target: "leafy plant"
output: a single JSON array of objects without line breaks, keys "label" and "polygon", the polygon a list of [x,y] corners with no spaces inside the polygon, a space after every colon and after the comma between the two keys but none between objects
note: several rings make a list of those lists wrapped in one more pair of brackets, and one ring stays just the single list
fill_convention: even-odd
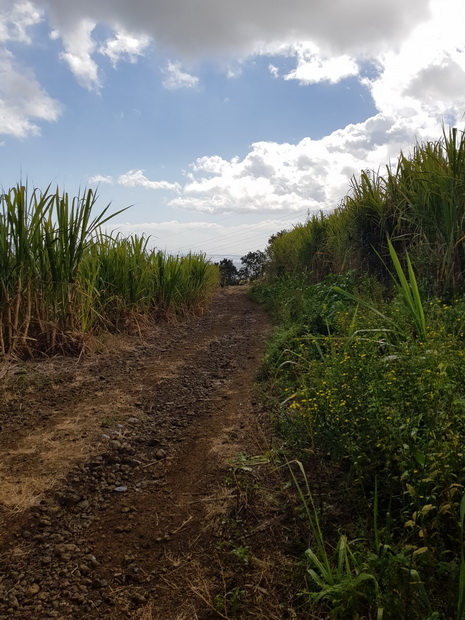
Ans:
[{"label": "leafy plant", "polygon": [[424,311],[414,271],[408,253],[405,254],[408,268],[409,281],[405,275],[398,256],[389,238],[388,245],[390,256],[396,272],[398,281],[397,287],[401,294],[406,306],[409,311],[415,326],[417,334],[422,340],[426,340],[426,325]]},{"label": "leafy plant", "polygon": [[[316,605],[324,601],[328,607],[333,618],[354,618],[375,605],[378,593],[378,584],[374,575],[369,572],[369,567],[360,554],[353,552],[346,536],[340,536],[335,551],[334,562],[327,551],[316,508],[305,471],[301,462],[288,463],[289,468],[303,506],[312,537],[315,542],[315,549],[309,548],[305,552],[308,562],[307,570],[316,590],[312,588],[307,593],[310,601]],[[296,464],[304,481],[304,488],[299,482],[291,467],[292,463]],[[378,608],[378,618],[383,611]]]}]

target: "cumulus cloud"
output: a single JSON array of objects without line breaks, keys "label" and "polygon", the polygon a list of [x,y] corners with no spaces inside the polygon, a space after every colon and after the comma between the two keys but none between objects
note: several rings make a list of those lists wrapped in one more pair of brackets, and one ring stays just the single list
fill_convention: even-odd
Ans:
[{"label": "cumulus cloud", "polygon": [[131,33],[124,29],[116,26],[112,36],[100,43],[92,37],[98,22],[85,18],[66,26],[66,30],[54,29],[50,34],[51,39],[62,39],[65,50],[60,54],[61,59],[66,62],[80,85],[90,90],[99,91],[102,85],[96,53],[109,58],[115,68],[118,62],[124,61],[132,63],[136,62],[138,58],[146,53],[152,42],[151,38],[145,34],[138,35]]},{"label": "cumulus cloud", "polygon": [[135,63],[139,57],[145,53],[151,44],[151,39],[146,35],[136,36],[122,29],[114,33],[113,37],[108,39],[100,45],[99,52],[109,58],[115,67],[119,61],[124,60]]},{"label": "cumulus cloud", "polygon": [[98,73],[98,65],[92,57],[97,48],[97,44],[92,37],[92,33],[96,25],[94,21],[87,19],[83,19],[75,23],[72,28],[67,31],[64,36],[60,31],[56,30],[52,31],[51,38],[55,39],[62,38],[65,50],[60,55],[61,59],[66,62],[79,83],[84,87],[90,90],[98,90],[101,85]]},{"label": "cumulus cloud", "polygon": [[139,169],[140,170],[131,170],[126,173],[119,176],[118,181],[119,184],[126,187],[134,187],[139,186],[146,189],[161,190],[178,191],[180,187],[178,183],[171,183],[167,181],[151,181],[144,175],[144,171]]},{"label": "cumulus cloud", "polygon": [[361,170],[368,168],[377,170],[384,164],[395,163],[401,150],[408,151],[417,140],[432,134],[436,137],[440,135],[441,127],[439,123],[433,126],[429,117],[416,116],[413,124],[411,118],[396,118],[378,113],[363,123],[351,124],[343,129],[335,131],[319,140],[305,138],[296,144],[261,142],[253,144],[249,153],[242,159],[237,157],[227,160],[217,156],[199,158],[191,166],[179,196],[170,201],[171,206],[207,213],[291,213],[297,211],[316,211],[335,208],[350,189],[351,178],[360,174]]},{"label": "cumulus cloud", "polygon": [[199,80],[196,76],[193,76],[182,70],[180,62],[172,62],[170,61],[163,72],[165,76],[163,82],[164,87],[170,90],[176,90],[182,88],[194,88],[198,86]]},{"label": "cumulus cloud", "polygon": [[50,35],[52,39],[62,39],[65,50],[60,55],[61,59],[65,61],[79,83],[84,87],[90,90],[100,91],[102,84],[102,80],[100,76],[97,54],[108,57],[115,69],[118,63],[123,61],[135,64],[139,58],[147,53],[152,44],[152,40],[148,35],[142,34],[138,35],[129,32],[123,27],[115,27],[113,34],[102,42],[99,42],[92,37],[98,22],[86,19],[77,22],[68,30],[64,32],[57,29],[53,30]]},{"label": "cumulus cloud", "polygon": [[189,0],[154,1],[134,0],[130,3],[111,0],[82,0],[77,3],[73,0],[27,0],[18,3],[11,0],[2,0],[0,6],[15,13],[14,25],[18,32],[24,31],[31,13],[46,8],[56,36],[61,36],[65,49],[63,57],[81,82],[88,87],[98,87],[99,82],[94,60],[96,45],[91,36],[94,24],[105,24],[116,33],[97,49],[116,62],[123,58],[133,61],[147,49],[150,40],[154,40],[157,46],[185,58],[227,58],[235,60],[265,50],[277,50],[288,47],[297,41],[304,42],[297,51],[298,66],[288,76],[310,83],[328,78],[333,81],[355,73],[354,58],[372,57],[398,49],[417,27],[439,12],[448,19],[447,32],[451,22],[462,23],[448,6],[452,1],[461,11],[460,0],[431,1],[419,0],[393,0],[389,3],[378,0],[336,0],[330,4],[315,0],[290,0],[284,3],[279,0],[259,0],[252,3],[243,0],[233,3],[215,3],[205,0],[193,3]]},{"label": "cumulus cloud", "polygon": [[465,21],[465,4],[460,0],[431,1],[432,19],[417,26],[409,37],[405,39],[398,50],[381,55],[377,59],[378,71],[376,76],[362,80],[370,90],[377,108],[387,114],[406,117],[418,116],[425,121],[426,117],[433,119],[442,118],[453,123],[458,121],[465,110],[463,97],[465,78],[465,37],[462,25]]},{"label": "cumulus cloud", "polygon": [[445,57],[431,65],[420,70],[417,75],[413,77],[404,92],[406,96],[413,97],[427,102],[436,103],[439,101],[455,102],[463,105],[463,94],[465,91],[465,67],[461,66],[458,62],[450,57],[450,55],[445,55]]},{"label": "cumulus cloud", "polygon": [[[273,76],[289,80],[294,79],[305,85],[325,81],[333,83],[358,74],[360,63],[367,59],[376,60],[383,74],[385,87],[379,79],[370,83],[374,99],[379,99],[381,90],[388,92],[393,64],[398,68],[400,84],[407,74],[406,67],[399,62],[409,55],[406,65],[413,69],[416,59],[431,65],[430,51],[436,49],[438,34],[435,30],[441,25],[440,43],[451,47],[456,33],[463,45],[463,35],[460,31],[464,9],[462,0],[392,0],[389,4],[378,0],[336,0],[330,4],[317,0],[258,0],[252,3],[243,0],[233,3],[222,3],[203,0],[193,3],[189,0],[154,1],[136,0],[130,3],[119,0],[80,0],[25,0],[19,3],[12,0],[0,0],[0,8],[15,15],[9,26],[0,25],[0,31],[15,29],[17,37],[27,38],[28,20],[36,20],[44,7],[53,30],[52,36],[62,38],[64,50],[61,55],[82,86],[98,91],[102,85],[98,64],[98,53],[106,55],[115,66],[121,60],[134,61],[149,50],[152,40],[158,48],[185,60],[199,58],[223,62],[231,69],[232,64],[254,54],[293,56],[297,63],[293,70],[280,71],[278,64],[269,64]],[[164,85],[170,89],[198,86],[198,78],[183,70],[180,60],[170,61],[164,72]],[[410,75],[411,89],[405,84],[405,100],[412,91],[419,96],[432,97],[428,90],[414,89],[422,80]],[[101,43],[93,39],[96,24],[110,28],[114,35]],[[447,81],[451,82],[461,69],[462,63],[452,56]],[[446,67],[436,64],[435,79],[444,79]],[[380,105],[379,112],[388,113],[387,109]],[[456,31],[452,37],[448,36],[451,29]],[[432,73],[425,72],[425,81]]]},{"label": "cumulus cloud", "polygon": [[[61,39],[64,49],[61,56],[82,86],[98,91],[102,85],[96,53],[104,54],[115,64],[121,60],[133,62],[149,48],[151,41],[160,49],[183,60],[204,59],[222,61],[232,69],[230,63],[267,50],[276,50],[300,41],[312,42],[296,51],[297,67],[289,76],[307,84],[327,79],[333,82],[354,72],[354,57],[375,54],[397,47],[419,22],[428,18],[429,8],[425,0],[393,0],[388,4],[379,0],[337,0],[329,5],[318,0],[293,0],[283,3],[279,0],[261,0],[251,3],[245,0],[233,3],[221,3],[204,0],[194,3],[189,0],[154,1],[134,0],[130,3],[112,0],[23,0],[0,0],[0,12],[15,15],[11,21],[18,37],[25,37],[31,15],[41,15],[45,8],[52,30],[52,37]],[[168,67],[165,82],[167,88],[192,87],[197,85],[197,78],[183,71],[179,62],[172,62]],[[93,39],[94,28],[99,24],[111,29],[114,35],[101,43]],[[0,37],[3,30],[9,28],[0,24]]]},{"label": "cumulus cloud", "polygon": [[[110,12],[106,15],[92,17],[93,12],[86,12],[86,6],[75,6],[76,12],[75,19],[69,19],[70,15],[63,15],[63,6],[54,9],[49,6],[49,16],[52,27],[50,34],[51,39],[61,39],[64,49],[59,56],[67,64],[81,86],[90,90],[99,91],[102,85],[96,53],[107,56],[115,67],[122,60],[133,63],[150,48],[152,40],[148,34],[131,32],[115,18],[115,13]],[[112,36],[101,42],[97,41],[93,36],[96,26],[100,23],[107,25],[113,32]]]},{"label": "cumulus cloud", "polygon": [[318,47],[310,42],[303,42],[292,45],[290,54],[297,57],[297,67],[284,76],[284,80],[298,80],[301,84],[306,85],[326,81],[334,84],[347,77],[357,75],[359,71],[357,64],[353,59],[346,55],[335,56],[330,58],[322,56]]},{"label": "cumulus cloud", "polygon": [[208,213],[227,212],[251,212],[295,211],[305,209],[318,209],[327,198],[324,182],[328,172],[325,166],[320,167],[324,174],[318,174],[317,166],[312,170],[300,168],[298,164],[299,156],[304,152],[309,153],[308,139],[298,145],[282,144],[260,142],[253,145],[250,153],[244,159],[234,158],[228,161],[215,156],[211,158],[205,157],[197,160],[192,166],[180,196],[170,201],[170,205]]}]

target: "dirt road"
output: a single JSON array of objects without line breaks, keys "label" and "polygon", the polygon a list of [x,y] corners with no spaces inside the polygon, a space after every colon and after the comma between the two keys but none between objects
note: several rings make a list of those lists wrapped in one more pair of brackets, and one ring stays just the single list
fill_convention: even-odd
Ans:
[{"label": "dirt road", "polygon": [[[81,360],[60,359],[12,365],[3,379],[0,481],[1,534],[0,618],[120,618],[173,619],[230,617],[245,592],[233,586],[241,581],[230,569],[224,569],[214,560],[222,550],[235,558],[237,571],[242,572],[249,562],[247,545],[231,541],[231,531],[241,523],[237,480],[225,486],[228,475],[235,477],[231,459],[243,460],[263,450],[251,383],[259,367],[269,323],[264,311],[248,300],[244,290],[238,287],[222,291],[204,316],[175,325],[162,325],[143,338],[109,339],[106,350]],[[257,537],[263,528],[256,514]]]}]

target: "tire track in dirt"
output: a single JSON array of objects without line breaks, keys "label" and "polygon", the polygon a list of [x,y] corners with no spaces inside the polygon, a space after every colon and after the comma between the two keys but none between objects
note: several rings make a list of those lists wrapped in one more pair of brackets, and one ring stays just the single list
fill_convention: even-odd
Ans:
[{"label": "tire track in dirt", "polygon": [[[147,342],[79,364],[53,362],[56,377],[65,372],[69,385],[75,386],[71,396],[59,381],[49,405],[46,399],[36,417],[28,416],[29,435],[22,429],[14,442],[15,421],[10,419],[6,429],[3,459],[0,474],[5,480],[3,492],[32,472],[42,473],[42,485],[31,500],[38,504],[20,513],[4,501],[1,550],[0,615],[10,618],[147,618],[173,619],[214,617],[194,585],[208,580],[214,589],[216,576],[211,574],[211,562],[218,539],[224,500],[215,493],[228,470],[228,460],[245,448],[254,450],[257,428],[253,403],[252,380],[258,368],[269,323],[262,310],[247,299],[245,291],[238,287],[221,292],[206,315],[174,327],[164,326]],[[26,394],[22,410],[39,406],[40,390]],[[50,442],[61,448],[61,459],[46,458]],[[13,468],[14,458],[22,452],[23,467]],[[60,395],[67,395],[60,409]],[[39,372],[47,374],[46,363]]]}]

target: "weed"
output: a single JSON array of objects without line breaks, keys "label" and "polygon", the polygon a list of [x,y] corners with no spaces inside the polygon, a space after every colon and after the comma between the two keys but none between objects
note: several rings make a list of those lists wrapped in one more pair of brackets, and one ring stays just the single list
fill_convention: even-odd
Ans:
[{"label": "weed", "polygon": [[250,548],[246,545],[236,545],[238,546],[233,545],[233,548],[231,552],[239,561],[242,566],[249,566],[251,558],[250,555]]}]

